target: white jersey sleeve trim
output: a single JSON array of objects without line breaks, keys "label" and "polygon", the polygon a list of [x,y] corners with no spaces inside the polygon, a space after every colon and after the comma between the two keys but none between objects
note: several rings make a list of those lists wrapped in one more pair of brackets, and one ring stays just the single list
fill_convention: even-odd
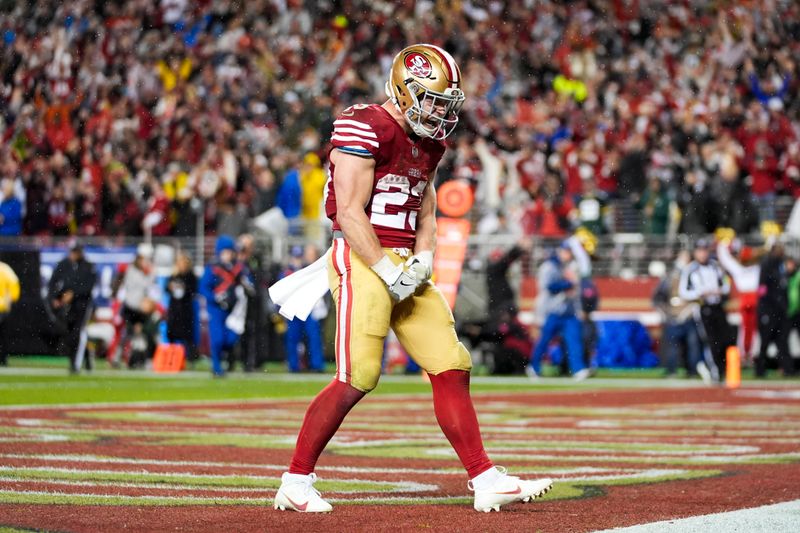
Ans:
[{"label": "white jersey sleeve trim", "polygon": [[351,135],[340,135],[335,132],[331,139],[335,141],[350,142],[356,142],[368,144],[375,147],[379,147],[379,143],[377,141],[363,138],[363,137]]},{"label": "white jersey sleeve trim", "polygon": [[371,131],[367,131],[354,128],[344,127],[334,127],[334,133],[353,134],[360,135],[371,138],[377,139],[377,135]]},{"label": "white jersey sleeve trim", "polygon": [[372,126],[366,123],[349,119],[338,119],[334,121],[334,126],[352,126],[364,130],[369,131],[373,130]]}]

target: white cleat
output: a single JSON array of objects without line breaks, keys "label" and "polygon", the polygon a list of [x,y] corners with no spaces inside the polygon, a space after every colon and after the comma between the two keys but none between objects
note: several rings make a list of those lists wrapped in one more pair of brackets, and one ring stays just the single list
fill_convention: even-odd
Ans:
[{"label": "white cleat", "polygon": [[321,498],[320,492],[312,487],[318,477],[313,473],[307,475],[291,474],[287,472],[282,475],[282,483],[274,499],[274,509],[283,511],[287,510],[301,512],[332,512],[332,506],[327,502]]},{"label": "white cleat", "polygon": [[583,381],[587,379],[591,376],[591,371],[588,367],[578,371],[572,376],[574,381],[579,382]]},{"label": "white cleat", "polygon": [[696,366],[696,370],[703,382],[707,385],[711,385],[713,382],[712,374],[707,365],[703,361],[699,361]]},{"label": "white cleat", "polygon": [[505,469],[498,467],[502,475],[489,487],[481,490],[474,488],[472,481],[468,481],[468,489],[475,492],[474,509],[480,512],[499,511],[501,506],[516,502],[529,502],[547,493],[552,487],[553,483],[551,479],[546,478],[528,481],[522,480],[515,476],[510,476],[505,473]]},{"label": "white cleat", "polygon": [[525,368],[525,372],[530,381],[534,382],[538,382],[540,380],[540,376],[537,373],[533,368],[532,366],[528,365]]}]

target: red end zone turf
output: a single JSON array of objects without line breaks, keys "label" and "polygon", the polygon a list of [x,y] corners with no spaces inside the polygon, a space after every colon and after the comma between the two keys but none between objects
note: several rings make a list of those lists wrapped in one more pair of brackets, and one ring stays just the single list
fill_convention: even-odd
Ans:
[{"label": "red end zone turf", "polygon": [[0,410],[0,525],[62,531],[383,531],[387,530],[584,531],[738,509],[794,499],[800,494],[800,390],[787,388],[726,390],[693,388],[638,391],[585,391],[475,396],[488,449],[495,461],[516,475],[546,475],[557,480],[554,492],[533,504],[510,506],[498,514],[482,515],[472,510],[465,476],[434,421],[429,396],[369,397],[353,411],[319,463],[319,488],[334,505],[333,515],[309,516],[273,511],[269,505],[288,460],[306,402],[293,400],[237,404],[184,404],[142,408],[122,406]]}]

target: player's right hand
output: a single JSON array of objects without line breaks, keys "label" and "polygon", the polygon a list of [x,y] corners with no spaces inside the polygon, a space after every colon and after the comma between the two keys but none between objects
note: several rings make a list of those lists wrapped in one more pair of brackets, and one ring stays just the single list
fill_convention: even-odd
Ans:
[{"label": "player's right hand", "polygon": [[388,291],[393,299],[397,301],[401,301],[414,294],[419,284],[413,272],[408,271],[403,263],[395,265],[386,255],[379,261],[370,267],[383,281],[386,285]]},{"label": "player's right hand", "polygon": [[[396,301],[401,301],[413,295],[416,291],[420,284],[414,274],[404,269],[397,280],[391,285],[387,285],[390,294]],[[402,269],[402,263],[400,266]]]}]

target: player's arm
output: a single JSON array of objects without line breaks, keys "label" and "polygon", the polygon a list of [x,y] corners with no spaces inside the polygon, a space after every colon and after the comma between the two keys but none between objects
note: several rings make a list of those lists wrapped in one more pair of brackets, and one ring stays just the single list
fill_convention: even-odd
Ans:
[{"label": "player's arm", "polygon": [[330,154],[331,162],[335,165],[334,186],[336,193],[336,220],[341,228],[348,243],[353,251],[368,265],[373,265],[377,263],[385,256],[377,236],[364,209],[370,201],[374,182],[375,160],[370,157],[361,157],[344,153],[335,149]]},{"label": "player's arm", "polygon": [[428,252],[432,255],[435,248],[437,227],[436,222],[436,194],[431,175],[431,177],[424,191],[420,209],[418,213],[416,227],[416,240],[413,254],[417,255]]},{"label": "player's arm", "polygon": [[686,267],[682,269],[679,283],[679,297],[688,302],[696,301],[700,299],[701,295],[698,290],[695,282],[693,279],[694,269],[686,268]]},{"label": "player's arm", "polygon": [[431,278],[433,270],[433,252],[435,248],[437,231],[436,218],[436,193],[433,183],[434,173],[431,173],[426,187],[424,191],[416,222],[416,238],[413,256],[407,260],[406,264],[409,269],[413,273],[418,284],[426,283]]},{"label": "player's arm", "polygon": [[335,165],[334,184],[336,195],[336,219],[351,249],[383,280],[393,298],[400,300],[412,295],[418,283],[404,268],[403,264],[395,265],[382,249],[379,240],[365,211],[365,207],[369,203],[373,190],[375,163],[374,159],[347,154],[334,149],[330,154],[331,162]]}]

